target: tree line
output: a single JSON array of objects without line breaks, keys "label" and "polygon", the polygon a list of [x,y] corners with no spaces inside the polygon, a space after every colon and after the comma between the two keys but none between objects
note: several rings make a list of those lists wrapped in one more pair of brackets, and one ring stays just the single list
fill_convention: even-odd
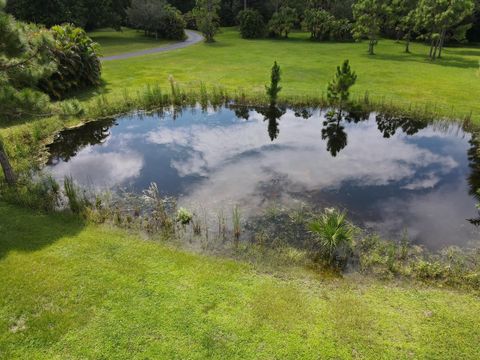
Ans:
[{"label": "tree line", "polygon": [[[240,13],[248,9],[259,13],[267,31],[273,28],[284,34],[289,31],[290,26],[298,29],[306,27],[305,22],[310,23],[310,28],[314,30],[314,37],[323,39],[328,38],[336,39],[350,33],[348,28],[354,21],[362,24],[356,33],[364,37],[369,33],[372,48],[378,35],[395,37],[400,35],[407,38],[416,35],[433,36],[433,52],[439,53],[445,41],[480,41],[480,0],[302,0],[209,0],[205,4],[215,9],[215,22],[220,26],[229,26],[238,25]],[[48,27],[68,22],[88,30],[107,26],[117,28],[123,25],[131,25],[129,18],[129,9],[147,2],[152,4],[166,2],[185,16],[184,20],[187,26],[195,25],[194,9],[202,6],[202,0],[19,0],[8,0],[7,11],[20,20],[43,24]],[[288,21],[285,29],[285,17],[294,18],[293,25]],[[322,30],[324,20],[330,23],[326,30]],[[462,13],[466,14],[461,21],[456,21]],[[179,20],[170,13],[169,19]],[[365,21],[375,18],[375,24]],[[420,9],[414,14],[409,13],[413,10]]]}]

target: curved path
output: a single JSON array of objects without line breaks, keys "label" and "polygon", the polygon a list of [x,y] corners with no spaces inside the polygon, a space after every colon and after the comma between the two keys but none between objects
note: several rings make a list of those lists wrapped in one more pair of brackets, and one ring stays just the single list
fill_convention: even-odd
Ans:
[{"label": "curved path", "polygon": [[109,56],[101,58],[102,61],[120,60],[135,57],[157,53],[183,48],[194,44],[198,43],[204,39],[203,36],[196,32],[191,30],[186,30],[187,39],[184,41],[171,44],[160,47],[153,48],[127,53],[117,55]]}]

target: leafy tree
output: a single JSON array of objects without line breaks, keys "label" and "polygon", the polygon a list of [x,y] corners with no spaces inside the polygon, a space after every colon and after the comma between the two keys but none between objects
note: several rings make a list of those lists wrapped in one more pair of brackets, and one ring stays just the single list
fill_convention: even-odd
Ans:
[{"label": "leafy tree", "polygon": [[339,103],[341,107],[344,103],[348,101],[350,95],[349,90],[355,83],[357,79],[356,72],[352,71],[348,60],[344,60],[342,66],[338,66],[334,79],[329,83],[327,90],[327,96],[329,100],[335,103]]},{"label": "leafy tree", "polygon": [[332,29],[332,25],[335,19],[330,13],[322,9],[309,9],[305,12],[304,19],[302,25],[303,29],[310,32],[311,39],[316,40],[325,40],[330,37],[330,33]]},{"label": "leafy tree", "polygon": [[178,9],[183,13],[188,13],[186,12],[192,11],[195,6],[195,0],[168,0],[169,3],[174,7]]},{"label": "leafy tree", "polygon": [[199,30],[198,29],[195,18],[192,11],[190,11],[188,12],[183,14],[183,18],[185,22],[186,26],[186,28],[195,30]]},{"label": "leafy tree", "polygon": [[352,20],[353,18],[352,11],[352,7],[354,3],[354,0],[308,0],[307,4],[309,8],[318,9],[323,9],[327,11],[332,14],[335,18],[340,19],[345,19]]},{"label": "leafy tree", "polygon": [[102,26],[110,26],[118,28],[126,16],[125,11],[131,0],[8,0],[7,11],[16,17],[21,20],[43,24],[49,27],[59,24],[66,23],[72,23],[78,26],[90,29]]},{"label": "leafy tree", "polygon": [[474,13],[472,17],[472,27],[469,29],[467,31],[466,37],[468,41],[475,42],[479,42],[480,40],[480,0],[476,0],[476,4]]},{"label": "leafy tree", "polygon": [[369,44],[368,53],[373,56],[374,52],[374,47],[377,45],[380,34],[381,26],[386,13],[386,8],[382,0],[358,0],[353,6],[353,14],[355,21],[353,31],[353,35],[356,40],[359,41],[365,38],[369,39]]},{"label": "leafy tree", "polygon": [[196,5],[193,11],[196,21],[198,29],[202,32],[205,37],[205,41],[209,43],[215,41],[214,37],[219,30],[220,23],[218,13],[220,6],[220,0],[197,0]]},{"label": "leafy tree", "polygon": [[185,21],[178,10],[165,2],[164,0],[133,0],[130,8],[127,9],[128,20],[133,27],[144,30],[146,35],[152,35],[157,38],[160,37],[177,40],[183,40],[185,36],[184,30],[186,25]]},{"label": "leafy tree", "polygon": [[272,35],[277,36],[283,36],[287,38],[297,19],[297,14],[295,9],[288,7],[281,7],[279,11],[274,13],[268,25],[269,30]]},{"label": "leafy tree", "polygon": [[409,53],[409,46],[415,26],[415,18],[414,13],[419,0],[389,0],[387,6],[387,25],[395,34],[397,41],[399,41],[402,37],[405,41],[405,52]]},{"label": "leafy tree", "polygon": [[250,39],[263,37],[265,34],[265,24],[262,15],[256,10],[248,9],[240,12],[238,17],[240,28],[240,32],[243,38]]},{"label": "leafy tree", "polygon": [[[0,121],[44,111],[48,105],[48,97],[35,89],[38,80],[54,70],[49,57],[49,45],[52,41],[49,32],[32,25],[28,25],[18,22],[11,16],[4,13],[5,0],[0,0],[0,117]],[[0,139],[0,164],[3,170],[7,183],[14,184],[15,178],[2,142]]]},{"label": "leafy tree", "polygon": [[275,60],[273,67],[272,65],[271,74],[271,81],[269,86],[266,86],[266,91],[268,96],[270,100],[270,104],[272,105],[276,104],[277,99],[278,95],[282,88],[279,85],[281,78],[281,71],[280,67]]},{"label": "leafy tree", "polygon": [[171,6],[167,5],[164,9],[163,15],[161,19],[159,24],[158,31],[161,37],[168,39],[179,40],[184,40],[186,37],[185,33],[186,23],[183,17],[179,11],[175,8]]},{"label": "leafy tree", "polygon": [[431,44],[429,56],[433,60],[440,58],[447,34],[449,30],[457,29],[464,19],[473,14],[475,4],[473,0],[420,0],[415,13],[415,20],[417,30],[426,32],[423,37],[429,39]]},{"label": "leafy tree", "polygon": [[54,40],[51,50],[56,67],[55,72],[48,77],[40,81],[40,88],[54,98],[61,99],[71,91],[80,89],[91,86],[97,86],[100,84],[101,72],[101,65],[98,53],[98,45],[89,38],[83,29],[74,27],[73,25],[64,25],[62,26],[54,26],[51,30]]}]

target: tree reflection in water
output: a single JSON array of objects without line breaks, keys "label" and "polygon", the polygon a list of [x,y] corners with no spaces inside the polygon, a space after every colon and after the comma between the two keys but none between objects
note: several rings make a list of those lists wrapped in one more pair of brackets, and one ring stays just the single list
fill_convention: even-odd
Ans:
[{"label": "tree reflection in water", "polygon": [[116,124],[116,119],[103,119],[96,121],[90,122],[78,128],[68,129],[63,131],[58,134],[54,142],[47,146],[49,152],[51,156],[47,164],[50,165],[54,164],[60,160],[67,161],[76,155],[82,149],[88,146],[102,143],[110,136],[110,128]]},{"label": "tree reflection in water", "polygon": [[[52,165],[62,161],[66,162],[77,155],[79,151],[85,147],[103,143],[110,135],[110,128],[116,125],[116,119],[104,119],[97,121],[91,122],[77,128],[65,130],[59,133],[54,142],[47,146],[51,156],[47,164]],[[370,114],[353,107],[342,109],[335,109],[327,112],[323,121],[323,127],[321,131],[321,138],[326,141],[326,149],[335,158],[348,144],[348,129],[347,124],[361,122],[369,119]],[[383,138],[391,138],[399,131],[410,136],[427,127],[429,123],[402,116],[395,116],[383,113],[376,113],[375,118],[378,131],[383,134]],[[268,121],[267,131],[272,142],[280,136],[279,121],[286,112],[286,108],[273,104],[268,107],[259,108],[231,105],[230,109],[234,111],[236,118],[248,120],[250,115],[250,111],[255,111],[264,116],[264,121]],[[472,134],[468,154],[468,160],[471,171],[468,177],[469,193],[480,201],[480,139],[474,131],[465,130]],[[293,108],[296,118],[308,119],[313,116],[311,108],[299,108]],[[182,108],[176,108],[173,112],[173,118],[182,114]],[[470,220],[476,224],[480,224],[480,215],[479,218]],[[159,112],[158,116],[163,116],[163,113]]]},{"label": "tree reflection in water", "polygon": [[275,105],[276,104],[272,104],[267,108],[260,108],[256,111],[264,116],[264,121],[268,121],[268,132],[271,142],[278,138],[279,134],[279,125],[278,121],[286,112],[286,108],[281,108]]},{"label": "tree reflection in water", "polygon": [[376,115],[376,119],[378,130],[383,134],[384,138],[389,138],[395,135],[396,131],[401,128],[404,133],[408,135],[415,135],[418,131],[427,127],[428,123],[424,121],[420,121],[416,120],[403,116],[395,116],[387,114],[380,113]]},{"label": "tree reflection in water", "polygon": [[323,123],[324,128],[322,130],[322,139],[327,141],[327,151],[329,151],[333,157],[336,157],[339,152],[347,146],[347,134],[343,125],[341,124],[343,119],[343,115],[341,110],[329,110],[326,115],[326,119]]}]

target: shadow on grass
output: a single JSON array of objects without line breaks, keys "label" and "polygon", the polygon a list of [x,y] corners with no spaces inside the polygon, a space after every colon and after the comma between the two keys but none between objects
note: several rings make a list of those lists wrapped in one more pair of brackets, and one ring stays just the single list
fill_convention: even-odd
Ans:
[{"label": "shadow on grass", "polygon": [[448,55],[434,61],[429,60],[428,56],[424,54],[405,53],[393,54],[388,54],[376,53],[374,56],[366,54],[362,55],[371,59],[384,60],[394,62],[414,62],[439,66],[462,68],[478,68],[478,60],[467,59],[457,56]]},{"label": "shadow on grass", "polygon": [[461,49],[461,50],[454,47],[447,49],[444,50],[445,53],[454,55],[467,56],[476,56],[480,57],[480,49]]},{"label": "shadow on grass", "polygon": [[82,220],[71,215],[63,214],[46,214],[25,209],[10,205],[0,202],[0,260],[7,256],[10,251],[31,252],[39,250],[51,244],[64,237],[73,236],[77,234],[84,228],[85,224]]}]

